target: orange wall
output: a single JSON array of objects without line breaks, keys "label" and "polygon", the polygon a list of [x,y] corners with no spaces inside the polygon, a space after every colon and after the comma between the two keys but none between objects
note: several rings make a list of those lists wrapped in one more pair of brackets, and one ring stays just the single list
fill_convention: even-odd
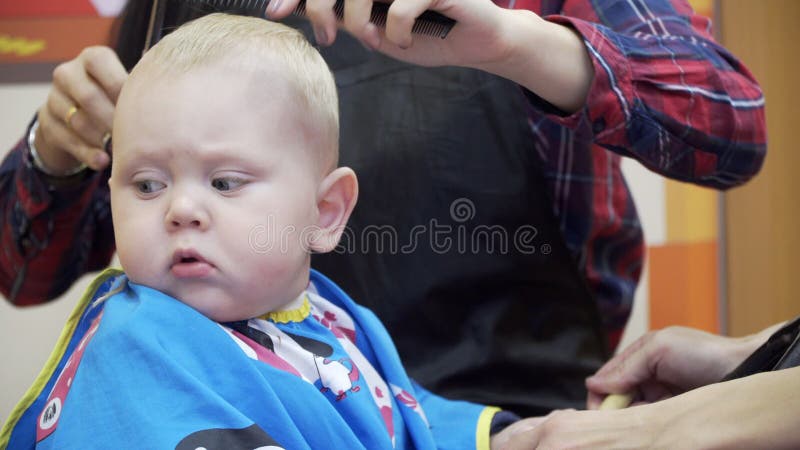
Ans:
[{"label": "orange wall", "polygon": [[[649,282],[648,286],[649,312],[649,328],[657,329],[672,325],[690,326],[712,332],[720,332],[719,313],[718,215],[719,207],[719,194],[715,191],[666,179],[664,205],[666,212],[666,242],[648,247]],[[708,17],[713,17],[713,0],[691,0],[690,2],[697,12]]]},{"label": "orange wall", "polygon": [[800,0],[725,0],[720,2],[720,16],[723,22],[722,33],[724,44],[741,58],[759,81],[764,92],[769,143],[766,161],[759,175],[749,184],[725,194],[726,211],[728,270],[727,278],[729,331],[733,335],[749,334],[775,322],[789,319],[800,314],[800,296],[798,260],[800,253],[800,202],[797,197],[800,192],[800,156],[798,140],[800,93],[797,88],[800,60],[797,46],[800,41]]}]

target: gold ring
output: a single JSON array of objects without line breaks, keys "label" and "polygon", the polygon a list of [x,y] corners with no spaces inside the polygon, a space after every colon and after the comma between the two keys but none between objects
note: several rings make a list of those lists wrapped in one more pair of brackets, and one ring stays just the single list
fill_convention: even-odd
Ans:
[{"label": "gold ring", "polygon": [[111,134],[110,132],[106,132],[102,137],[102,148],[105,150],[107,150],[108,145],[111,139]]},{"label": "gold ring", "polygon": [[78,112],[78,107],[74,105],[68,109],[68,110],[65,115],[64,120],[68,127],[72,129],[71,121],[74,115]]}]

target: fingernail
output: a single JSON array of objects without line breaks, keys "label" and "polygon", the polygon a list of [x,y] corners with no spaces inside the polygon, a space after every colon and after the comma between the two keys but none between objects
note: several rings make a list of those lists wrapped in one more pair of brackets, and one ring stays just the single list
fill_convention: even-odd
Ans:
[{"label": "fingernail", "polygon": [[103,152],[97,152],[93,157],[92,166],[96,169],[100,169],[104,168],[108,161],[108,155]]},{"label": "fingernail", "polygon": [[322,45],[327,45],[327,35],[324,29],[319,27],[314,27],[314,33],[317,44]]}]

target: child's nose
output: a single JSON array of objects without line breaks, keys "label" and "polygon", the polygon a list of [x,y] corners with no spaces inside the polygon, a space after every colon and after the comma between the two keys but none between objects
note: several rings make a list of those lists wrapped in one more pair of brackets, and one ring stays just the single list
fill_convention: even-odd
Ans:
[{"label": "child's nose", "polygon": [[204,208],[202,201],[197,200],[191,196],[184,194],[174,196],[168,212],[165,218],[165,224],[169,230],[177,230],[183,228],[196,228],[204,231],[208,227],[209,219],[208,214]]}]

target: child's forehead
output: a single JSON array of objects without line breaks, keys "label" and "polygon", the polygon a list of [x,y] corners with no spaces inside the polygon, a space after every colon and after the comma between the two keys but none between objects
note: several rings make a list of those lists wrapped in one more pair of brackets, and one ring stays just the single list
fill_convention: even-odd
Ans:
[{"label": "child's forehead", "polygon": [[222,95],[223,102],[214,102],[207,99],[220,93],[212,93],[201,99],[167,90],[174,96],[164,104],[159,92],[151,92],[143,96],[134,95],[132,99],[135,103],[117,113],[118,126],[115,130],[116,155],[128,161],[143,161],[166,163],[174,159],[185,159],[212,164],[245,159],[256,160],[268,160],[309,153],[319,157],[313,149],[319,147],[319,131],[297,111],[271,99],[260,101],[229,101]]},{"label": "child's forehead", "polygon": [[208,106],[212,101],[229,103],[238,108],[247,109],[253,114],[268,116],[275,112],[277,104],[280,110],[294,109],[304,103],[301,88],[273,69],[266,71],[254,70],[249,67],[239,67],[217,63],[181,70],[150,66],[145,66],[139,71],[132,73],[132,78],[128,80],[128,100],[141,105],[141,102],[181,104],[189,108]]},{"label": "child's forehead", "polygon": [[179,77],[213,73],[226,74],[230,77],[247,79],[264,78],[276,82],[297,82],[291,74],[300,64],[297,58],[289,58],[260,49],[250,49],[251,51],[235,51],[228,54],[211,56],[195,55],[195,57],[187,57],[179,61],[166,60],[164,55],[153,55],[145,54],[133,70],[132,74],[136,74],[141,72],[158,76],[168,76]]},{"label": "child's forehead", "polygon": [[[161,148],[168,143],[161,139],[177,143],[176,149],[185,148],[184,142],[200,142],[219,145],[209,148],[208,158],[226,154],[230,156],[235,149],[242,148],[234,145],[239,135],[254,137],[248,142],[258,144],[260,154],[264,157],[275,153],[275,149],[302,145],[301,153],[309,153],[316,160],[329,158],[330,137],[323,126],[325,120],[313,120],[301,92],[282,76],[229,65],[221,62],[200,65],[182,70],[161,67],[150,61],[133,71],[125,97],[116,116],[122,123],[120,129],[129,143],[147,141],[147,147],[137,147],[134,156],[145,156],[147,148]],[[212,140],[205,139],[213,130],[217,130]],[[150,130],[158,130],[153,136],[146,136]],[[278,70],[275,65],[270,70]]]}]

